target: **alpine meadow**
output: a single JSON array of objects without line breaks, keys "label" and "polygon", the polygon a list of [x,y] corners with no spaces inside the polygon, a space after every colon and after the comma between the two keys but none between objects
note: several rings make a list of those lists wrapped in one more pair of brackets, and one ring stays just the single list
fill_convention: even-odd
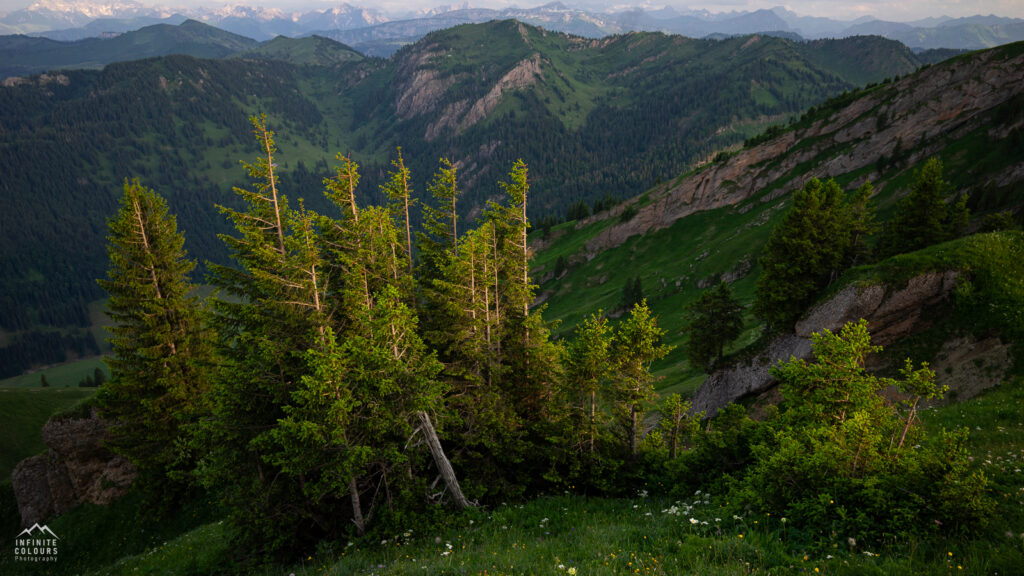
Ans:
[{"label": "alpine meadow", "polygon": [[[1024,554],[1024,41],[978,50],[925,50],[879,36],[808,40],[790,32],[690,37],[650,31],[578,36],[512,20],[462,24],[403,38],[420,20],[380,22],[337,33],[255,40],[180,16],[178,21],[70,41],[0,35],[0,379],[5,480],[0,485],[4,574],[579,575],[660,574],[1020,574]],[[598,21],[575,9],[548,5],[570,22]],[[363,37],[365,51],[329,39]]]}]

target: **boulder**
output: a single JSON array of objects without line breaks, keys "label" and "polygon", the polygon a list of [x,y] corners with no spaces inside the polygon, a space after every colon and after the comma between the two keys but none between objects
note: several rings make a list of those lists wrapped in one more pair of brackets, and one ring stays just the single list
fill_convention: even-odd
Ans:
[{"label": "boulder", "polygon": [[28,527],[76,507],[85,502],[102,505],[108,504],[125,494],[137,474],[134,467],[124,458],[111,452],[104,444],[109,426],[93,409],[88,417],[57,417],[49,419],[42,431],[43,438],[49,449],[46,453],[24,460],[17,465],[12,475],[12,482],[23,526]]}]

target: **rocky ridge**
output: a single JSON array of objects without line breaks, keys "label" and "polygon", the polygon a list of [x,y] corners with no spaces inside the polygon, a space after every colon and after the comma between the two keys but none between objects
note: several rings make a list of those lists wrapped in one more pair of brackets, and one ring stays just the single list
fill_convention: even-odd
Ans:
[{"label": "rocky ridge", "polygon": [[[864,169],[869,170],[860,180],[876,178],[874,166],[882,159],[903,153],[911,165],[943,148],[945,139],[962,136],[978,126],[984,113],[1021,94],[1024,83],[1024,53],[1006,58],[996,50],[925,69],[879,88],[845,106],[828,117],[802,129],[788,131],[778,137],[742,151],[724,161],[715,162],[673,184],[651,190],[649,201],[641,207],[637,200],[577,223],[578,228],[602,218],[616,218],[631,205],[637,212],[629,221],[613,224],[586,242],[583,250],[588,260],[600,252],[620,245],[631,237],[670,227],[675,221],[695,213],[740,204],[774,185],[760,200],[767,203],[802,186],[811,177],[825,179]],[[1024,159],[993,178],[994,183],[1001,186],[1024,178]],[[1003,127],[993,138],[1004,136],[1017,125]],[[802,165],[814,161],[813,169],[796,175]],[[885,182],[875,184],[881,190]]]}]

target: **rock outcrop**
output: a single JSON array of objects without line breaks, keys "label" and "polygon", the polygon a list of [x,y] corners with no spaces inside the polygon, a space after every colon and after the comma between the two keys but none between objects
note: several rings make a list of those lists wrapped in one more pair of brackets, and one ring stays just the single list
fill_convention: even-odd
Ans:
[{"label": "rock outcrop", "polygon": [[49,449],[47,453],[24,460],[17,465],[12,475],[12,482],[23,526],[27,527],[74,508],[85,502],[103,505],[108,504],[124,494],[135,478],[135,469],[126,459],[111,452],[103,444],[108,432],[108,424],[99,417],[94,410],[87,418],[51,418],[42,429],[43,438]]},{"label": "rock outcrop", "polygon": [[[745,397],[763,394],[775,387],[776,382],[769,373],[770,367],[783,360],[811,358],[810,335],[825,329],[836,331],[848,322],[867,319],[874,344],[886,346],[929,327],[932,321],[930,314],[948,299],[955,286],[959,273],[954,271],[924,273],[913,278],[903,287],[897,289],[881,284],[847,286],[830,299],[812,308],[796,325],[795,333],[778,336],[752,359],[712,373],[696,392],[693,402],[695,412],[704,411],[710,416],[729,403]],[[936,372],[936,382],[950,386],[950,392],[960,399],[966,399],[983,389],[999,384],[1011,361],[1008,347],[996,338],[977,339],[963,336],[950,337],[935,358],[928,358]]]}]

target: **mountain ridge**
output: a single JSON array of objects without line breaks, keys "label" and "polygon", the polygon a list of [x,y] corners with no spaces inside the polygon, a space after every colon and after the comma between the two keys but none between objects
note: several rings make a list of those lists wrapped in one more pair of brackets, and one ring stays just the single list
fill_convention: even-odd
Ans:
[{"label": "mountain ridge", "polygon": [[[87,2],[40,2],[0,18],[0,33],[42,34],[56,39],[73,40],[100,33],[121,33],[162,18],[174,18],[176,13],[264,42],[281,34],[290,37],[314,34],[331,37],[372,56],[388,56],[400,46],[414,42],[431,31],[460,24],[512,18],[557,31],[592,37],[636,31],[658,31],[697,37],[777,32],[813,39],[845,37],[862,34],[879,34],[905,43],[916,49],[940,48],[977,49],[1024,39],[1024,19],[978,15],[964,18],[927,18],[911,22],[889,22],[868,16],[849,21],[801,15],[783,8],[713,13],[705,10],[653,10],[648,7],[618,7],[604,12],[551,3],[533,8],[450,8],[392,15],[348,4],[305,11],[256,8],[232,4],[218,9],[150,8],[131,2],[95,5]],[[98,19],[114,19],[108,29],[93,25]]]},{"label": "mountain ridge", "polygon": [[[773,227],[781,221],[790,203],[791,192],[812,178],[833,179],[848,192],[871,180],[880,217],[889,217],[914,180],[914,173],[930,156],[942,160],[951,193],[965,194],[977,229],[986,215],[1009,210],[1019,227],[1024,218],[1024,160],[1018,152],[1024,143],[1024,42],[1007,46],[963,55],[906,76],[835,97],[811,109],[787,127],[778,126],[751,140],[744,148],[719,154],[713,161],[656,186],[614,207],[594,207],[597,214],[552,227],[532,236],[536,257],[534,268],[547,320],[558,324],[558,333],[565,337],[596,308],[616,315],[628,286],[639,283],[650,306],[668,331],[664,342],[678,346],[656,369],[675,383],[670,391],[691,394],[705,378],[690,367],[685,354],[686,330],[683,311],[707,289],[725,280],[741,303],[750,303],[760,271],[759,255]],[[761,330],[747,309],[744,333],[732,350],[742,349],[761,338]]]},{"label": "mountain ridge", "polygon": [[[3,234],[0,264],[6,271],[0,293],[0,322],[24,350],[32,338],[50,350],[62,350],[53,331],[28,336],[35,326],[74,326],[76,348],[89,349],[87,302],[101,296],[91,279],[103,274],[102,229],[123,178],[136,176],[166,196],[188,238],[189,251],[203,260],[223,260],[222,247],[216,236],[226,225],[213,206],[230,202],[230,188],[245,178],[237,163],[255,153],[247,144],[247,115],[264,111],[280,135],[282,187],[303,194],[312,210],[329,210],[319,192],[337,151],[349,152],[364,167],[360,195],[373,200],[396,146],[402,147],[415,189],[423,192],[439,157],[449,157],[460,171],[462,216],[472,218],[501,191],[494,184],[519,157],[529,163],[534,180],[531,218],[558,215],[574,202],[632,195],[760,132],[767,123],[778,122],[857,84],[842,77],[861,62],[868,73],[878,59],[849,57],[840,50],[818,65],[809,60],[810,45],[765,36],[702,41],[655,33],[641,33],[591,40],[506,21],[437,31],[388,60],[364,59],[318,66],[248,58],[214,60],[175,56],[113,64],[100,71],[69,71],[37,77],[9,78],[0,89],[0,125],[6,140],[0,147],[0,198],[10,209],[1,215]],[[916,68],[912,53],[898,43],[876,38],[867,42],[902,68],[881,67],[868,74],[875,80]],[[56,229],[76,231],[72,235],[54,238],[45,222],[57,217]],[[22,354],[10,347],[0,349],[0,358]]]}]

